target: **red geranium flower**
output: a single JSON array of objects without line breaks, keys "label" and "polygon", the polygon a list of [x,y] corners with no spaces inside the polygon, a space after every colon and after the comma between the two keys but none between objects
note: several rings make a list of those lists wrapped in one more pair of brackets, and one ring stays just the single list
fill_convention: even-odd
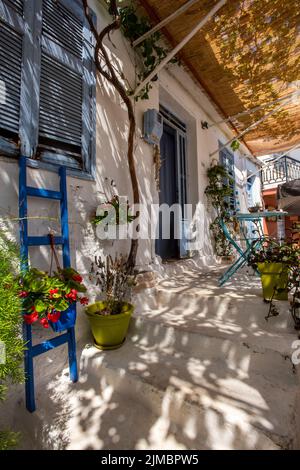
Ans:
[{"label": "red geranium flower", "polygon": [[50,295],[56,294],[60,291],[58,290],[60,289],[57,288],[49,290]]},{"label": "red geranium flower", "polygon": [[30,325],[37,321],[39,317],[38,318],[38,314],[35,310],[33,313],[29,314],[24,314],[23,317],[25,324]]},{"label": "red geranium flower", "polygon": [[81,276],[78,274],[74,275],[73,275],[72,279],[76,282],[82,283],[83,279],[82,276]]},{"label": "red geranium flower", "polygon": [[40,321],[40,322],[44,328],[49,328],[49,323],[47,319],[46,318],[42,318]]},{"label": "red geranium flower", "polygon": [[66,298],[70,300],[76,301],[77,299],[77,295],[78,291],[75,289],[73,289],[69,292],[71,293],[66,294]]},{"label": "red geranium flower", "polygon": [[89,301],[90,300],[86,297],[82,297],[80,300],[80,303],[83,305],[88,305]]},{"label": "red geranium flower", "polygon": [[47,318],[47,319],[53,323],[57,323],[59,321],[61,314],[61,312],[57,311],[52,312],[48,313]]},{"label": "red geranium flower", "polygon": [[22,291],[19,293],[19,297],[21,298],[25,298],[28,297],[29,293],[26,291]]}]

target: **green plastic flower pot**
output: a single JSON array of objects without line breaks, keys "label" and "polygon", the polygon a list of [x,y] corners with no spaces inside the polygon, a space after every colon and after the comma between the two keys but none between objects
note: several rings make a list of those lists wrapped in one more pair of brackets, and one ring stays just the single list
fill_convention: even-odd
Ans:
[{"label": "green plastic flower pot", "polygon": [[112,315],[102,315],[98,313],[106,308],[106,302],[97,302],[90,305],[84,310],[89,320],[94,340],[94,344],[98,349],[105,350],[116,349],[120,347],[125,341],[131,317],[134,310],[134,306],[128,303],[124,302],[120,314]]},{"label": "green plastic flower pot", "polygon": [[[257,263],[258,271],[260,272],[263,291],[263,295],[265,300],[271,300],[272,297],[277,300],[288,300],[288,292],[287,288],[288,280],[288,268],[282,263],[264,263]],[[283,291],[277,293],[273,296],[275,287],[278,289],[283,289]]]}]

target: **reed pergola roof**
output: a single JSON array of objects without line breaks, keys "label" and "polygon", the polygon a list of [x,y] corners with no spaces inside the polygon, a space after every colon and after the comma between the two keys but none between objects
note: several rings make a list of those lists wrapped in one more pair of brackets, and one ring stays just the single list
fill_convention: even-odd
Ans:
[{"label": "reed pergola roof", "polygon": [[[181,60],[214,103],[225,118],[278,99],[300,89],[300,0],[228,0],[226,4],[182,50],[179,55]],[[281,109],[244,136],[244,141],[253,154],[259,155],[287,150],[300,141],[300,101],[299,97],[285,103],[280,103]],[[172,46],[178,44],[209,11],[216,4],[217,0],[199,0],[180,16],[164,27],[163,32]],[[146,11],[154,25],[182,6],[188,0],[138,0]],[[250,114],[231,121],[232,127],[239,133],[277,107],[278,103]]]}]

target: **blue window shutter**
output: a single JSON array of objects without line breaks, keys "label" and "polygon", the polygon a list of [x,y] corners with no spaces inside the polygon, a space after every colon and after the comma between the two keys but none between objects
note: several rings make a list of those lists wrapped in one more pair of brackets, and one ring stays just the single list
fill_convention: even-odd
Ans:
[{"label": "blue window shutter", "polygon": [[92,87],[95,86],[91,64],[87,56],[87,51],[90,47],[86,40],[86,25],[81,0],[61,0],[57,2],[53,0],[42,0],[42,28],[40,46],[39,108],[38,139],[36,157],[48,162],[64,164],[72,168],[85,170],[91,174],[92,168],[92,161],[90,136],[95,134],[91,110],[93,106],[93,94]]},{"label": "blue window shutter", "polygon": [[21,90],[24,32],[23,9],[23,1],[18,1],[14,6],[12,2],[5,2],[0,0],[0,72],[1,88],[2,92],[0,104],[0,152],[7,154],[14,154],[18,153],[19,141],[20,104]]},{"label": "blue window shutter", "polygon": [[[229,206],[229,210],[234,213],[236,209],[235,188],[235,171],[234,158],[234,154],[230,152],[227,148],[225,148],[220,151],[220,162],[223,167],[227,170],[227,172],[232,180],[231,184],[230,182],[230,186],[232,189],[232,197],[229,197],[227,201]],[[219,142],[219,145],[222,146],[221,142]]]}]

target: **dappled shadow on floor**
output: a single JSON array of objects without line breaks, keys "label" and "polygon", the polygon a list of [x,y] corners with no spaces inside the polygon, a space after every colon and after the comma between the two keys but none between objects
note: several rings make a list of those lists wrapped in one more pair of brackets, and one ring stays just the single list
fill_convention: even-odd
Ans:
[{"label": "dappled shadow on floor", "polygon": [[[117,351],[101,352],[87,345],[89,339],[78,344],[78,357],[80,361],[80,381],[76,384],[69,384],[66,359],[52,352],[46,361],[36,365],[46,372],[39,375],[36,386],[38,409],[32,416],[23,410],[23,399],[10,399],[8,413],[12,413],[14,428],[23,431],[23,448],[114,449],[260,449],[295,447],[295,422],[298,382],[293,370],[288,349],[296,336],[285,312],[268,323],[263,319],[266,308],[259,294],[259,285],[256,280],[243,276],[221,289],[217,285],[218,272],[203,274],[195,269],[162,281],[157,290],[157,310],[140,312],[132,323],[126,343]],[[65,367],[64,375],[60,374],[61,367]]]}]

